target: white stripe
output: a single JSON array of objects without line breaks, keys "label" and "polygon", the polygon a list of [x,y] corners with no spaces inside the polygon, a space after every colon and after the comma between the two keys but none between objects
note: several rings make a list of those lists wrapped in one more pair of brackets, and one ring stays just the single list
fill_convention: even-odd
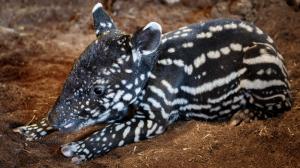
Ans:
[{"label": "white stripe", "polygon": [[92,12],[93,14],[98,8],[102,8],[104,6],[100,3],[98,3],[93,7]]},{"label": "white stripe", "polygon": [[226,84],[227,84],[233,80],[237,78],[246,72],[247,69],[246,68],[242,68],[237,72],[233,72],[227,76],[223,78],[219,78],[211,82],[208,82],[201,85],[197,87],[183,86],[180,87],[182,91],[183,91],[192,95],[196,95],[211,91],[212,90],[215,88],[222,86]]},{"label": "white stripe", "polygon": [[147,111],[150,115],[149,116],[152,120],[155,116],[152,112],[149,104],[144,103],[140,103],[140,105],[143,109],[143,110]]},{"label": "white stripe", "polygon": [[243,63],[250,65],[264,63],[272,63],[276,65],[281,69],[283,75],[284,74],[286,77],[286,71],[282,61],[279,59],[280,58],[269,54],[263,54],[263,55],[252,58],[246,59],[243,60]]},{"label": "white stripe", "polygon": [[173,88],[171,84],[167,81],[166,80],[162,80],[161,82],[167,89],[171,94],[177,94],[178,92],[178,88]]},{"label": "white stripe", "polygon": [[239,91],[240,90],[240,86],[237,86],[237,87],[231,90],[225,94],[215,99],[208,98],[208,103],[212,103],[213,104],[221,102],[223,100],[224,100],[231,95]]},{"label": "white stripe", "polygon": [[285,96],[281,94],[276,94],[278,95],[274,95],[267,97],[263,97],[256,95],[252,95],[256,98],[262,100],[268,100],[279,97],[283,100],[287,99],[286,98]]},{"label": "white stripe", "polygon": [[185,106],[181,106],[179,109],[183,111],[190,110],[198,110],[207,109],[211,108],[211,105],[203,105],[193,104],[189,104]]},{"label": "white stripe", "polygon": [[157,127],[157,123],[154,123],[154,124],[151,129],[147,131],[147,135],[145,136],[149,137],[152,133],[153,135],[153,133]]},{"label": "white stripe", "polygon": [[286,85],[283,81],[279,80],[274,80],[266,81],[257,79],[253,81],[252,81],[245,79],[240,81],[241,84],[240,84],[242,88],[249,89],[264,89],[269,87],[278,86],[286,86]]},{"label": "white stripe", "polygon": [[152,85],[151,85],[149,86],[148,86],[150,90],[158,96],[162,98],[164,100],[165,104],[169,106],[173,106],[179,104],[179,105],[183,104],[187,104],[188,103],[187,99],[181,98],[174,99],[173,101],[169,101],[166,97],[165,93],[160,89]]},{"label": "white stripe", "polygon": [[155,107],[160,109],[161,114],[164,119],[168,119],[169,118],[169,114],[165,112],[164,108],[162,108],[161,104],[156,100],[154,98],[150,97],[146,100],[149,102]]},{"label": "white stripe", "polygon": [[217,117],[217,115],[209,116],[205,114],[201,113],[197,114],[199,113],[188,113],[187,116],[190,117],[196,117],[206,119],[213,119]]},{"label": "white stripe", "polygon": [[124,130],[123,134],[123,138],[126,138],[130,130],[130,126],[129,126]]},{"label": "white stripe", "polygon": [[139,120],[138,127],[136,127],[135,132],[134,142],[140,141],[139,140],[139,139],[142,127],[144,126],[144,122],[141,120],[140,122]]}]

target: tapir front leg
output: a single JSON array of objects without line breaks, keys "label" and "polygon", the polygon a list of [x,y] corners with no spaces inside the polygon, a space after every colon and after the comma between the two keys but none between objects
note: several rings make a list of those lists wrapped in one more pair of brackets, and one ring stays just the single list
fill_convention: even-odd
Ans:
[{"label": "tapir front leg", "polygon": [[61,150],[64,156],[68,157],[72,157],[72,163],[80,164],[83,161],[91,159],[96,156],[104,154],[117,147],[123,146],[127,144],[140,141],[149,138],[151,138],[162,133],[166,130],[167,126],[167,122],[165,120],[156,118],[148,114],[150,113],[145,114],[141,112],[137,112],[131,120],[121,123],[116,123],[109,125],[100,131],[94,133],[89,137],[81,141],[73,142],[62,146]]},{"label": "tapir front leg", "polygon": [[25,136],[26,140],[30,141],[37,140],[55,131],[55,129],[49,125],[47,118],[42,118],[40,121],[34,124],[27,125],[15,128],[15,129],[12,130],[15,132],[17,132],[24,136]]}]

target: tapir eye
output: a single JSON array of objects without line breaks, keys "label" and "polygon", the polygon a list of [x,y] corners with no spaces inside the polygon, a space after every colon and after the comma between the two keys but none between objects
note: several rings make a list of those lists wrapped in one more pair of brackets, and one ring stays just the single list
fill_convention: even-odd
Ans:
[{"label": "tapir eye", "polygon": [[104,91],[102,87],[96,86],[95,86],[93,90],[95,94],[99,95],[103,95]]}]

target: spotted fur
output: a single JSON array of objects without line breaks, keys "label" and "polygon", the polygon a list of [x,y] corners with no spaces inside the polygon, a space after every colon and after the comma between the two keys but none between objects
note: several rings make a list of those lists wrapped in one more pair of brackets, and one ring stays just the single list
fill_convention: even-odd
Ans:
[{"label": "spotted fur", "polygon": [[[283,62],[283,58],[274,45],[272,39],[256,26],[242,21],[229,19],[221,19],[190,25],[162,35],[160,25],[154,22],[150,23],[131,36],[117,29],[111,18],[102,10],[102,5],[98,3],[93,9],[94,23],[96,31],[97,40],[91,43],[76,62],[65,84],[61,94],[49,114],[48,119],[39,125],[26,126],[14,129],[26,136],[28,140],[34,140],[46,135],[50,131],[57,129],[64,132],[76,130],[91,125],[99,123],[108,123],[105,128],[82,140],[63,145],[61,151],[67,157],[71,157],[73,163],[79,163],[110,151],[114,148],[156,136],[163,133],[169,125],[179,120],[195,119],[209,121],[227,120],[233,117],[241,119],[239,113],[250,117],[262,119],[278,115],[291,108],[291,99],[286,69]],[[128,111],[134,111],[133,116],[129,116]]]}]

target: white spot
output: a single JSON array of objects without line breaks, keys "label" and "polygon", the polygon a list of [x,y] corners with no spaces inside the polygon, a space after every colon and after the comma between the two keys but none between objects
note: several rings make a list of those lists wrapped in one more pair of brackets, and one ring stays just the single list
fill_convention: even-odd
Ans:
[{"label": "white spot", "polygon": [[206,32],[202,32],[198,34],[197,34],[196,38],[202,39],[205,38],[211,38],[213,34],[210,32],[208,32],[204,33]]},{"label": "white spot", "polygon": [[158,60],[158,63],[164,65],[171,65],[172,64],[172,60],[169,58],[166,59]]},{"label": "white spot", "polygon": [[138,95],[140,93],[141,89],[142,88],[136,88],[135,91],[136,95]]},{"label": "white spot", "polygon": [[195,68],[197,68],[201,66],[201,65],[205,63],[206,60],[205,55],[206,54],[201,54],[201,56],[197,56],[199,57],[195,58],[194,63]]},{"label": "white spot", "polygon": [[105,96],[108,98],[113,98],[115,94],[113,91],[112,93],[110,93],[107,95]]},{"label": "white spot", "polygon": [[173,60],[174,65],[179,66],[177,67],[182,67],[186,65],[184,64],[183,60],[179,59],[176,60]]},{"label": "white spot", "polygon": [[228,47],[224,47],[220,49],[220,52],[224,55],[228,55],[230,52],[230,48]]},{"label": "white spot", "polygon": [[174,53],[175,52],[175,48],[169,48],[168,51],[170,53]]},{"label": "white spot", "polygon": [[124,103],[120,102],[119,102],[113,106],[112,109],[117,109],[115,110],[122,111],[124,108]]},{"label": "white spot", "polygon": [[216,59],[220,57],[221,55],[219,51],[210,51],[207,53],[207,57],[211,59]]},{"label": "white spot", "polygon": [[242,45],[237,43],[232,43],[231,42],[230,47],[233,51],[242,51]]},{"label": "white spot", "polygon": [[131,83],[129,84],[128,85],[127,83],[126,88],[130,90],[133,86],[133,84]]},{"label": "white spot", "polygon": [[121,82],[124,86],[127,82],[126,80],[121,80]]},{"label": "white spot", "polygon": [[229,23],[231,24],[225,24],[224,27],[226,29],[236,29],[237,27],[238,26],[234,23]]},{"label": "white spot", "polygon": [[132,94],[128,93],[127,93],[123,96],[123,100],[128,101],[130,101],[132,98]]},{"label": "white spot", "polygon": [[89,150],[85,148],[83,151],[84,153],[89,154],[91,152]]},{"label": "white spot", "polygon": [[179,36],[183,37],[187,37],[188,35],[188,33],[184,33]]},{"label": "white spot", "polygon": [[132,73],[132,70],[130,69],[125,69],[125,72],[128,73]]},{"label": "white spot", "polygon": [[260,54],[268,54],[267,50],[263,48],[262,48],[259,50]]},{"label": "white spot", "polygon": [[45,131],[43,131],[39,133],[41,134],[39,135],[43,136],[47,134],[47,132]]},{"label": "white spot", "polygon": [[218,25],[216,26],[211,26],[209,27],[209,31],[214,32],[218,32],[222,31],[223,27],[222,29],[222,26]]},{"label": "white spot", "polygon": [[124,144],[124,140],[121,140],[118,145],[119,146],[123,146]]},{"label": "white spot", "polygon": [[249,32],[252,32],[253,30],[253,28],[245,23],[243,22],[239,24],[239,28],[240,27],[244,29]]},{"label": "white spot", "polygon": [[[115,127],[115,131],[118,131],[125,127],[125,124],[121,123],[123,124],[120,124]],[[114,133],[114,135],[115,135],[115,134]]]},{"label": "white spot", "polygon": [[126,138],[128,134],[130,131],[130,126],[129,126],[124,130],[123,134],[123,138]]},{"label": "white spot", "polygon": [[191,75],[193,71],[193,66],[191,65],[187,66],[186,67],[185,65],[184,70],[188,75]]},{"label": "white spot", "polygon": [[148,73],[150,78],[152,79],[156,79],[156,76],[152,73],[150,73],[152,72]]},{"label": "white spot", "polygon": [[264,70],[262,69],[258,71],[257,74],[257,75],[261,75],[264,74]]},{"label": "white spot", "polygon": [[138,77],[137,79],[136,77],[135,82],[135,83],[133,84],[138,85]]},{"label": "white spot", "polygon": [[100,24],[101,27],[106,27],[106,24],[102,22]]},{"label": "white spot", "polygon": [[183,43],[182,46],[184,48],[190,48],[194,46],[194,43],[192,42],[186,42],[188,43]]},{"label": "white spot", "polygon": [[272,69],[270,68],[269,67],[266,71],[267,76],[268,75],[271,75],[272,73]]},{"label": "white spot", "polygon": [[142,81],[145,79],[145,75],[143,74],[142,75],[141,73],[140,78]]},{"label": "white spot", "polygon": [[193,30],[191,29],[183,29],[182,32],[191,32]]}]

